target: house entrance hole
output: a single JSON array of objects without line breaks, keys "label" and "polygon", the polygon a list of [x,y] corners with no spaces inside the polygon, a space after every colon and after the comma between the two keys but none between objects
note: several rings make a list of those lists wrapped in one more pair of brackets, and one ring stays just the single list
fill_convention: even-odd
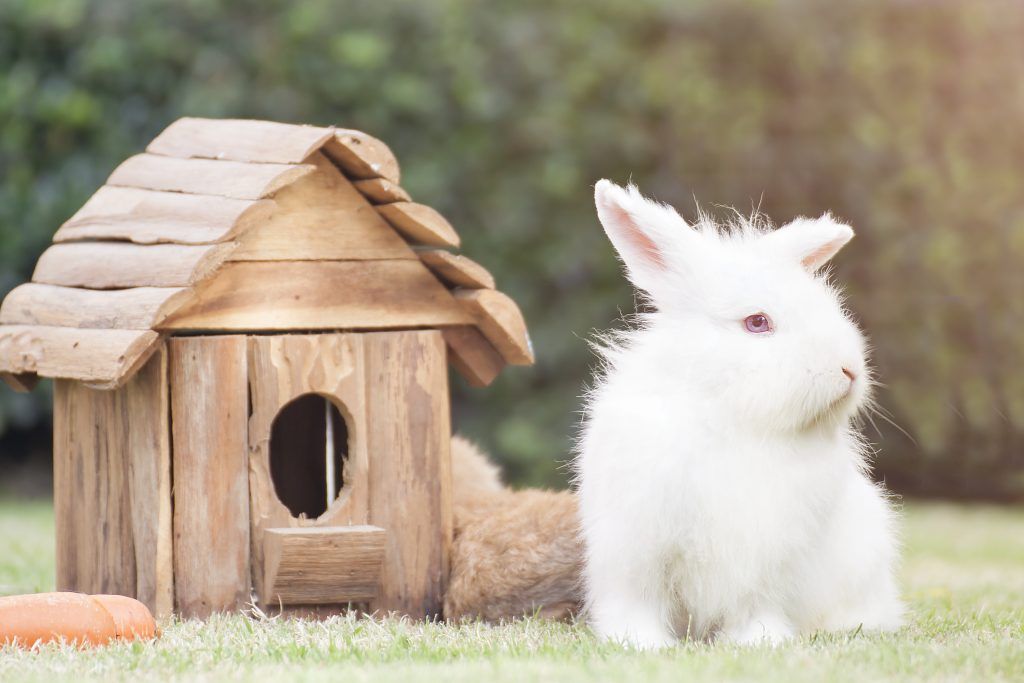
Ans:
[{"label": "house entrance hole", "polygon": [[305,394],[290,401],[278,413],[272,422],[269,455],[271,476],[276,495],[295,517],[316,518],[323,514],[341,491],[344,483],[344,463],[347,457],[349,437],[345,419],[332,401],[318,394]]}]

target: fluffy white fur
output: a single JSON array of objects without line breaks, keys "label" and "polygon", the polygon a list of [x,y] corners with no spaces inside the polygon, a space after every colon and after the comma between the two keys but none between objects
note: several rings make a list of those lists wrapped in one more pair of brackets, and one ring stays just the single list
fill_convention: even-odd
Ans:
[{"label": "fluffy white fur", "polygon": [[[605,366],[589,398],[576,461],[585,561],[587,607],[592,625],[599,635],[645,647],[664,646],[681,637],[716,638],[739,643],[772,642],[820,630],[891,629],[900,625],[903,609],[893,575],[898,553],[894,512],[885,492],[867,477],[866,448],[851,421],[867,401],[871,382],[863,337],[843,308],[839,295],[818,271],[854,234],[827,214],[817,219],[799,219],[774,231],[758,217],[718,227],[704,216],[691,227],[670,207],[647,200],[634,187],[622,188],[602,179],[596,186],[597,213],[633,284],[647,296],[656,311],[643,315],[638,326],[602,344]],[[744,318],[760,312],[772,318],[774,332],[754,335],[745,328]]]}]

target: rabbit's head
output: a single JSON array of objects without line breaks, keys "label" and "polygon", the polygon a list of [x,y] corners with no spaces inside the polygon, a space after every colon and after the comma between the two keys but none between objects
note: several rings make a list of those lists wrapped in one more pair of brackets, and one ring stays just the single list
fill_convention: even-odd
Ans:
[{"label": "rabbit's head", "polygon": [[799,218],[775,230],[754,221],[740,220],[722,229],[705,217],[692,227],[672,208],[644,198],[634,186],[623,188],[603,179],[596,186],[597,212],[607,234],[625,265],[629,279],[654,305],[652,328],[673,351],[678,344],[680,367],[685,368],[682,379],[724,408],[733,420],[771,430],[801,430],[845,424],[866,399],[871,384],[864,338],[842,306],[840,296],[818,271],[853,237],[853,230],[826,214],[816,219]]}]

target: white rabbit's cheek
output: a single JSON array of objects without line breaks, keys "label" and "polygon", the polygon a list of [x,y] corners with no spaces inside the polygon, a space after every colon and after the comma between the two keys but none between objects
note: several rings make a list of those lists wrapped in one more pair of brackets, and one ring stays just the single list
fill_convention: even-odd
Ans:
[{"label": "white rabbit's cheek", "polygon": [[730,400],[735,404],[738,415],[744,422],[770,431],[786,421],[786,416],[792,413],[792,370],[784,360],[780,360],[776,343],[768,339],[755,338],[747,341],[733,356],[727,370],[729,381],[724,383]]}]

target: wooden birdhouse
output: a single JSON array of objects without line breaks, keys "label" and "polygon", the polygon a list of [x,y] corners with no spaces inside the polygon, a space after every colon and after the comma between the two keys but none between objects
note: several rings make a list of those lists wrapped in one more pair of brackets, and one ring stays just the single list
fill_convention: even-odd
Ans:
[{"label": "wooden birdhouse", "polygon": [[506,364],[529,364],[534,359],[521,313],[483,267],[450,251],[460,240],[448,222],[429,206],[414,203],[399,185],[399,165],[384,143],[358,131],[253,121],[184,118],[170,125],[142,153],[122,163],[93,197],[57,231],[28,283],[11,290],[0,309],[0,375],[22,390],[39,377],[53,377],[58,589],[135,596],[159,614],[199,615],[244,607],[254,594],[263,607],[331,609],[353,604],[420,617],[440,612],[452,537],[448,360],[475,385],[487,385]]}]

